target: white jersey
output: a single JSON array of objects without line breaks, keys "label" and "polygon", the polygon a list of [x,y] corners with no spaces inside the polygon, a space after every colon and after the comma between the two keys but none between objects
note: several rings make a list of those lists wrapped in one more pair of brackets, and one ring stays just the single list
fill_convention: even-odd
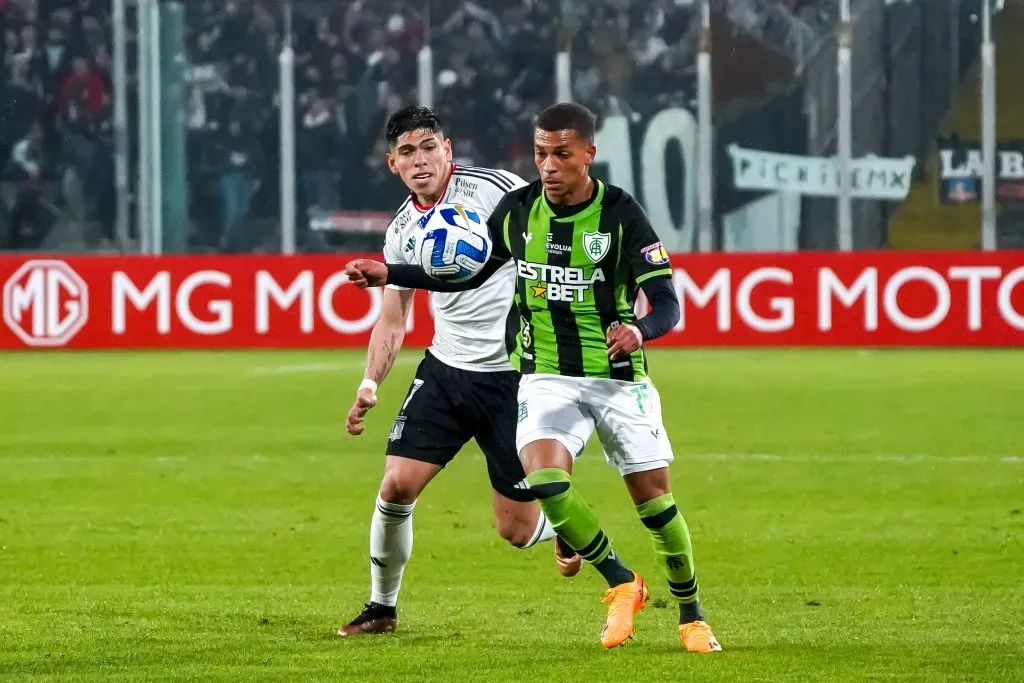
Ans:
[{"label": "white jersey", "polygon": [[[429,352],[449,366],[472,371],[511,371],[505,344],[506,325],[514,293],[516,279],[514,265],[509,260],[478,289],[462,292],[430,294],[434,313],[435,333]],[[471,208],[486,222],[499,202],[507,192],[528,184],[514,173],[492,169],[455,166],[438,203],[459,203]],[[432,208],[420,206],[411,195],[399,209],[388,228],[383,252],[386,263],[417,264],[417,220]],[[405,288],[388,285],[392,289],[401,290]]]}]

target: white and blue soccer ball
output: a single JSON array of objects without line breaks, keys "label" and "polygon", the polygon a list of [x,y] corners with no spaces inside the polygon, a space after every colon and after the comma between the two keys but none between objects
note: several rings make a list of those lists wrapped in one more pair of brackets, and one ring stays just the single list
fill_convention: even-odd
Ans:
[{"label": "white and blue soccer ball", "polygon": [[461,204],[438,204],[418,220],[419,262],[427,274],[439,280],[455,283],[465,281],[480,272],[490,257],[493,245],[486,225],[475,211]]}]

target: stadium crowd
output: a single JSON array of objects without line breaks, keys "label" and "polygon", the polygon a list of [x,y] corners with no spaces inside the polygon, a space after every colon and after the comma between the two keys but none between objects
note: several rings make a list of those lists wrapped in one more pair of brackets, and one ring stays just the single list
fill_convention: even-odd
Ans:
[{"label": "stadium crowd", "polygon": [[61,169],[72,169],[82,184],[80,195],[90,198],[91,210],[103,220],[111,218],[114,195],[111,131],[111,51],[108,15],[102,0],[0,0],[0,28],[3,34],[2,68],[4,74],[0,99],[0,156],[3,160],[2,175],[5,184],[0,203],[6,216],[6,236],[0,231],[0,242],[10,248],[31,248],[39,245],[56,211],[55,193],[46,191]]},{"label": "stadium crowd", "polygon": [[[299,203],[308,210],[386,210],[403,189],[385,168],[381,128],[388,114],[417,96],[417,53],[426,40],[434,48],[435,103],[457,143],[456,158],[467,163],[500,166],[529,175],[528,133],[531,116],[555,97],[554,56],[561,47],[572,49],[574,98],[605,114],[658,98],[686,99],[697,42],[694,0],[371,0],[293,0],[292,21],[296,62]],[[0,204],[8,215],[6,235],[0,232],[0,246],[32,248],[45,238],[44,218],[77,198],[81,214],[109,231],[114,222],[110,0],[0,0],[4,45],[0,145],[7,196]],[[193,241],[224,249],[250,248],[253,219],[277,212],[277,88],[278,60],[285,21],[279,0],[188,0],[185,4],[190,69],[188,95],[190,214],[194,219]],[[729,0],[729,20],[746,31],[772,36],[786,20],[829,26],[834,19],[820,0]],[[129,25],[129,74],[135,70],[135,32]],[[134,120],[135,78],[129,77],[129,119]],[[53,192],[41,191],[47,177]]]}]

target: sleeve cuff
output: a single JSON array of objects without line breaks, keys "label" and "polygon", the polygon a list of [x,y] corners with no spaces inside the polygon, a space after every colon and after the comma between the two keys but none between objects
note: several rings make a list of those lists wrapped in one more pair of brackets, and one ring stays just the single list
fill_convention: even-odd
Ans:
[{"label": "sleeve cuff", "polygon": [[667,268],[651,271],[643,274],[636,278],[637,285],[652,279],[660,277],[672,277],[672,268]]}]

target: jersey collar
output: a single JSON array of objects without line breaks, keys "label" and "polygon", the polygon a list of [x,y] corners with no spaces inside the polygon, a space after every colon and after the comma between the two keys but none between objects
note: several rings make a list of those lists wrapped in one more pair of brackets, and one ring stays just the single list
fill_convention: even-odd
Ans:
[{"label": "jersey collar", "polygon": [[553,221],[558,222],[574,222],[585,219],[601,210],[601,205],[606,187],[604,183],[598,179],[594,179],[596,186],[596,191],[591,202],[579,212],[565,216],[560,216],[556,214],[548,202],[545,190],[541,187],[541,210],[545,214]]},{"label": "jersey collar", "polygon": [[[450,167],[449,174],[439,196],[438,202],[441,202],[446,195],[448,187],[455,172],[457,167],[453,162]],[[435,204],[427,205],[423,205],[419,203],[414,192],[410,192],[411,201],[415,209],[422,213],[428,212]]]}]

